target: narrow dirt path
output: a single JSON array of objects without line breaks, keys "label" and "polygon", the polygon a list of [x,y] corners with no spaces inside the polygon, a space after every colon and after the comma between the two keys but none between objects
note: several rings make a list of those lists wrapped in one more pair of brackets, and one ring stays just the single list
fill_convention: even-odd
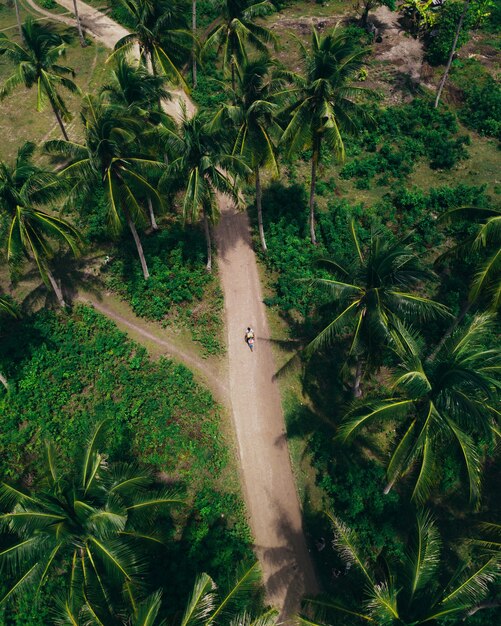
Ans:
[{"label": "narrow dirt path", "polygon": [[[224,295],[228,342],[229,374],[229,396],[238,445],[245,494],[258,557],[262,566],[268,601],[281,610],[283,618],[297,609],[302,593],[314,593],[318,590],[312,562],[307,548],[303,530],[300,504],[292,471],[278,386],[273,379],[275,368],[255,255],[252,247],[248,214],[239,212],[224,198],[220,197],[222,217],[216,233],[220,274]],[[111,49],[126,30],[83,2],[79,2],[79,12],[86,30]],[[193,104],[183,92],[176,92],[174,100],[167,104],[167,108],[178,120],[183,101],[189,114],[195,111]],[[256,349],[252,354],[243,340],[246,325],[252,325],[256,331]],[[63,6],[71,4],[70,0],[56,0]],[[116,314],[113,319],[130,325],[129,320],[119,320]],[[105,306],[99,305],[98,309],[107,314]],[[158,337],[148,337],[157,342]],[[136,332],[140,323],[134,325]]]}]

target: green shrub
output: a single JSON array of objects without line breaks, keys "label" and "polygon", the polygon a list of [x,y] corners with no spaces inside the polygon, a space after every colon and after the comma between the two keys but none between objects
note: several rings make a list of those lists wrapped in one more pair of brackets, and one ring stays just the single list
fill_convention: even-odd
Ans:
[{"label": "green shrub", "polygon": [[39,0],[39,3],[42,8],[49,9],[53,9],[57,7],[58,6],[57,2],[54,1],[56,0]]},{"label": "green shrub", "polygon": [[[428,38],[428,44],[426,56],[428,61],[433,65],[446,64],[451,51],[458,23],[464,7],[464,2],[452,2],[448,1],[441,8],[436,26]],[[475,20],[474,11],[470,9],[463,22],[462,28],[457,42],[456,51],[469,40],[469,30],[473,27]]]},{"label": "green shrub", "polygon": [[481,134],[495,137],[501,141],[501,85],[489,75],[482,84],[471,84],[464,90],[464,104],[460,110],[460,118],[465,125],[476,130]]},{"label": "green shrub", "polygon": [[107,287],[119,294],[130,303],[137,316],[155,320],[168,320],[174,317],[188,326],[192,332],[193,339],[201,344],[206,354],[219,354],[223,352],[221,325],[222,297],[215,276],[205,270],[205,240],[199,229],[190,227],[184,229],[178,224],[174,224],[169,229],[159,231],[143,238],[143,245],[151,276],[145,282],[136,250],[129,238],[123,240],[111,260],[103,270]]}]

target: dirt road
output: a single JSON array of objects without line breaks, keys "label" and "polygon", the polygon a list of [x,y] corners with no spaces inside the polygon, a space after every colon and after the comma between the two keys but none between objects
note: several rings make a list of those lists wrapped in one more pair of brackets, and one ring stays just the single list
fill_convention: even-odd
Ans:
[{"label": "dirt road", "polygon": [[[219,269],[224,294],[228,344],[229,372],[229,392],[241,466],[241,475],[258,557],[262,566],[268,601],[286,616],[296,609],[299,599],[304,592],[313,593],[317,590],[315,575],[303,533],[301,511],[291,466],[278,387],[273,378],[275,367],[255,256],[251,243],[249,223],[246,213],[237,212],[224,198],[220,198],[222,217],[216,233]],[[79,10],[85,29],[108,47],[113,48],[117,40],[125,34],[125,29],[82,2],[78,2]],[[175,117],[179,117],[180,104],[184,101],[190,114],[195,110],[190,100],[181,92],[176,92],[174,101],[167,105]],[[252,354],[243,340],[246,325],[252,325],[256,332],[256,351]],[[64,6],[73,4],[70,0],[57,0]]]},{"label": "dirt road", "polygon": [[[251,242],[249,221],[246,213],[238,211],[222,197],[221,201],[222,217],[216,232],[219,269],[224,295],[228,342],[230,396],[238,444],[245,493],[258,556],[263,568],[268,599],[274,605],[282,608],[285,615],[297,608],[297,601],[303,592],[314,593],[317,588],[312,564],[305,542],[300,508],[291,466],[279,391],[273,376],[276,370],[271,350],[270,335],[263,302],[255,255]],[[255,350],[251,352],[243,339],[247,325],[252,326],[256,334]]]}]

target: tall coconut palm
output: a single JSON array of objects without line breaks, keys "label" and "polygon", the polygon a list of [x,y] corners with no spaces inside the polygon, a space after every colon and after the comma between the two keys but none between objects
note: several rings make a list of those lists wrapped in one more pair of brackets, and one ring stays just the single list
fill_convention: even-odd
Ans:
[{"label": "tall coconut palm", "polygon": [[61,141],[49,141],[44,148],[49,153],[71,162],[61,170],[60,175],[69,181],[72,189],[70,197],[92,192],[96,185],[102,185],[108,203],[110,227],[115,231],[121,230],[123,217],[131,232],[135,243],[145,280],[149,278],[149,272],[136,224],[144,215],[145,211],[140,202],[141,198],[151,198],[158,207],[162,205],[161,199],[157,191],[148,180],[149,175],[158,175],[166,167],[163,163],[145,155],[141,148],[141,138],[144,128],[141,118],[108,105],[87,95],[82,115],[85,133],[85,144]]},{"label": "tall coconut palm", "polygon": [[375,233],[364,247],[359,240],[353,221],[350,228],[355,249],[347,263],[329,260],[322,261],[322,265],[333,273],[335,278],[315,279],[314,284],[332,293],[333,301],[337,308],[334,318],[307,347],[306,351],[310,353],[332,343],[336,337],[348,330],[350,337],[348,358],[355,360],[355,376],[353,391],[355,398],[361,395],[360,385],[364,369],[368,373],[380,366],[390,346],[398,349],[407,343],[406,324],[410,322],[422,322],[439,315],[447,315],[447,309],[442,305],[417,294],[416,290],[422,282],[431,278],[432,273],[422,267],[416,254],[405,240],[397,240],[389,234]]},{"label": "tall coconut palm", "polygon": [[491,302],[491,310],[497,310],[501,302],[501,279],[500,275],[501,265],[501,211],[494,208],[459,207],[446,212],[442,219],[451,222],[457,219],[466,219],[478,225],[473,235],[457,246],[443,255],[439,259],[471,253],[477,253],[487,249],[489,254],[486,260],[479,265],[469,293],[469,301],[473,303],[482,295],[486,295]]},{"label": "tall coconut palm", "polygon": [[435,523],[429,513],[423,512],[417,514],[416,531],[407,551],[405,559],[397,563],[393,559],[385,575],[378,572],[372,559],[360,549],[357,534],[338,519],[330,515],[335,535],[334,546],[343,560],[353,566],[349,576],[358,576],[359,580],[351,584],[355,594],[351,599],[334,597],[322,598],[304,601],[303,615],[297,621],[302,626],[317,626],[338,623],[340,615],[383,626],[418,626],[422,624],[450,623],[450,618],[464,619],[470,610],[488,595],[490,590],[499,578],[501,560],[493,556],[480,559],[478,564],[460,567],[451,577],[447,576],[445,584],[441,566],[442,543]]},{"label": "tall coconut palm", "polygon": [[50,285],[53,289],[61,306],[66,306],[62,292],[51,270],[51,261],[56,250],[54,243],[58,241],[69,247],[74,254],[78,254],[78,249],[81,238],[76,228],[53,212],[46,211],[42,207],[55,201],[60,193],[60,184],[56,176],[35,166],[32,161],[35,145],[27,141],[18,151],[16,162],[11,166],[5,162],[0,162],[0,215],[4,217],[8,224],[6,239],[7,258],[14,267],[27,258],[34,261],[45,284]]},{"label": "tall coconut palm", "polygon": [[250,46],[259,52],[264,53],[268,51],[267,44],[276,44],[276,38],[270,30],[263,26],[256,24],[253,20],[258,17],[268,14],[274,10],[273,4],[268,0],[257,2],[253,0],[225,0],[222,9],[222,13],[215,26],[209,33],[203,48],[204,52],[215,47],[218,53],[222,53],[223,69],[230,71],[233,91],[236,91],[236,67],[248,59],[246,46]]},{"label": "tall coconut palm", "polygon": [[235,183],[235,176],[248,174],[250,170],[241,158],[231,153],[223,137],[216,132],[212,131],[203,116],[198,114],[190,119],[184,110],[182,121],[177,133],[166,129],[166,138],[175,156],[171,161],[161,183],[170,193],[182,191],[183,195],[182,206],[184,220],[194,223],[202,221],[207,245],[207,271],[212,271],[212,247],[210,225],[217,223],[219,216],[218,194],[224,194],[238,204],[239,200],[238,188]]},{"label": "tall coconut palm", "polygon": [[237,70],[237,78],[238,88],[232,99],[235,104],[223,105],[213,122],[221,126],[229,121],[236,128],[236,136],[233,147],[233,153],[241,155],[251,167],[255,181],[257,214],[260,239],[263,251],[267,250],[262,217],[262,193],[260,173],[261,168],[268,168],[274,175],[278,175],[279,168],[277,154],[277,146],[282,130],[276,120],[278,106],[273,101],[273,95],[283,83],[278,72],[274,73],[277,64],[265,55],[243,63]]},{"label": "tall coconut palm", "polygon": [[71,119],[71,115],[62,97],[59,92],[59,88],[63,87],[72,93],[79,93],[79,88],[68,76],[75,76],[73,69],[59,64],[59,60],[65,53],[65,39],[55,31],[51,24],[44,24],[34,21],[29,17],[22,26],[23,38],[23,43],[19,44],[8,39],[4,34],[0,32],[0,55],[4,54],[16,67],[15,73],[8,78],[0,90],[0,100],[10,94],[15,88],[22,86],[29,88],[36,87],[37,95],[37,111],[42,110],[48,101],[51,107],[64,137],[68,141],[68,136],[63,122]]},{"label": "tall coconut palm", "polygon": [[[223,589],[221,593],[213,579],[205,573],[198,577],[187,603],[184,614],[177,619],[170,622],[161,619],[161,592],[157,591],[136,606],[131,615],[116,623],[125,626],[165,626],[170,623],[174,626],[208,626],[217,622],[220,626],[229,626],[236,623],[245,626],[256,624],[263,626],[273,626],[277,623],[278,611],[272,609],[262,612],[255,616],[252,604],[252,597],[260,584],[261,573],[258,566],[255,564],[240,573],[236,582],[228,589]],[[82,626],[89,624],[101,625],[110,623],[99,615],[100,621],[89,621],[90,613],[88,605],[74,606],[67,602],[59,602],[60,606],[58,623],[62,626]]]},{"label": "tall coconut palm", "polygon": [[[129,62],[124,58],[118,58],[112,74],[112,81],[101,88],[101,93],[106,95],[106,99],[114,106],[128,108],[128,115],[141,117],[145,123],[156,125],[162,122],[169,125],[169,118],[161,109],[161,103],[171,98],[170,92],[165,87],[166,79],[163,75],[152,75],[144,65]],[[149,194],[146,199],[151,226],[154,231],[158,229],[152,200]],[[152,150],[156,147],[152,145]]]},{"label": "tall coconut palm", "polygon": [[139,46],[140,59],[145,64],[149,64],[154,74],[159,73],[165,74],[171,82],[187,88],[186,83],[179,69],[192,52],[194,41],[187,22],[186,0],[119,0],[133,25],[133,32],[120,39],[116,44],[114,54],[121,54],[129,52],[135,45]]},{"label": "tall coconut palm", "polygon": [[351,133],[359,129],[362,123],[371,121],[360,104],[360,99],[367,91],[352,85],[363,65],[367,50],[362,48],[342,30],[335,29],[332,33],[322,36],[313,28],[311,51],[301,45],[303,73],[295,77],[296,87],[287,93],[293,100],[285,112],[291,117],[281,138],[289,157],[306,148],[311,149],[311,177],[309,201],[309,221],[311,242],[316,245],[315,218],[315,192],[318,166],[322,159],[322,146],[333,152],[340,162],[345,159],[344,134]]},{"label": "tall coconut palm", "polygon": [[161,546],[162,542],[155,530],[154,521],[157,514],[183,502],[176,494],[155,488],[151,475],[146,471],[125,463],[109,464],[99,447],[106,422],[101,422],[95,429],[77,465],[64,466],[53,446],[48,444],[46,454],[45,481],[37,489],[30,493],[5,483],[0,485],[0,506],[3,511],[0,515],[0,560],[7,590],[0,603],[31,588],[34,598],[42,592],[44,582],[51,576],[59,576],[64,572],[70,602],[85,602],[93,613],[99,615],[103,610],[115,614],[114,606],[122,602],[124,593],[134,605],[139,597],[145,571],[144,549],[146,545]]},{"label": "tall coconut palm", "polygon": [[369,400],[350,411],[340,429],[339,436],[345,440],[363,427],[375,421],[397,420],[397,440],[387,468],[388,483],[385,494],[391,489],[395,482],[416,468],[412,499],[421,502],[425,501],[435,484],[441,460],[449,455],[460,455],[468,480],[470,502],[475,505],[479,503],[480,495],[483,446],[497,434],[496,420],[497,416],[496,404],[501,386],[498,374],[501,366],[501,353],[497,348],[488,349],[484,348],[492,329],[492,322],[487,315],[476,317],[471,324],[448,339],[433,361],[421,359],[418,350],[414,345],[403,359],[393,384],[394,396],[383,400]]}]

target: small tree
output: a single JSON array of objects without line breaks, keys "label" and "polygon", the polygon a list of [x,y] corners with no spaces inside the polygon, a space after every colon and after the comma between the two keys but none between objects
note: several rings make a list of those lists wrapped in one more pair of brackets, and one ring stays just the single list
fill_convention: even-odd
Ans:
[{"label": "small tree", "polygon": [[385,6],[393,11],[395,8],[395,0],[356,0],[354,7],[358,15],[360,15],[360,22],[361,26],[366,27],[368,23],[368,18],[369,12],[381,6]]}]

